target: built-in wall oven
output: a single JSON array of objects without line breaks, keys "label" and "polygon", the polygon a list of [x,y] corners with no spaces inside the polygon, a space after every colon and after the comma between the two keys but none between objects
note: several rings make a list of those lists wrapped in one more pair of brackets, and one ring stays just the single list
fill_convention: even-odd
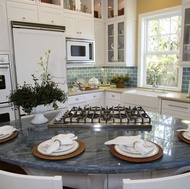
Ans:
[{"label": "built-in wall oven", "polygon": [[15,119],[14,113],[14,109],[10,102],[9,103],[8,97],[12,89],[11,80],[10,60],[10,56],[9,53],[5,53],[1,54],[0,52],[0,122],[3,122],[13,120]]}]

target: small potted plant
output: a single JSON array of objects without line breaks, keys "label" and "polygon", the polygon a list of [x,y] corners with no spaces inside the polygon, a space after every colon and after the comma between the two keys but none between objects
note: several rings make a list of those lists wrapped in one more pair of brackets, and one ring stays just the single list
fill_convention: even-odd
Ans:
[{"label": "small potted plant", "polygon": [[40,65],[41,69],[40,79],[37,79],[33,73],[32,75],[34,82],[34,84],[28,84],[25,82],[23,86],[20,86],[9,95],[9,100],[17,107],[22,107],[23,111],[25,111],[27,114],[36,113],[34,118],[31,122],[34,124],[40,124],[44,123],[48,121],[43,115],[44,111],[47,111],[53,108],[56,109],[58,108],[57,101],[64,103],[67,99],[67,95],[64,91],[60,89],[56,83],[52,81],[52,78],[48,71],[49,56],[51,51],[49,49],[45,54],[44,58],[40,57],[40,61],[38,64]]},{"label": "small potted plant", "polygon": [[112,83],[116,84],[116,87],[119,88],[124,88],[124,84],[129,81],[129,77],[127,73],[126,75],[117,75],[113,76],[110,80],[110,83]]}]

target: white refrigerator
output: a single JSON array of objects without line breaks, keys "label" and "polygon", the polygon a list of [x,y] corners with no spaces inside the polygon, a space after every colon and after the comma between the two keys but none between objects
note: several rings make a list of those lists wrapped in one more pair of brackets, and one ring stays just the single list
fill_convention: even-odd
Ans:
[{"label": "white refrigerator", "polygon": [[[36,70],[39,66],[38,64],[40,61],[40,57],[44,57],[46,51],[51,50],[48,68],[48,72],[53,76],[53,80],[58,84],[60,88],[67,92],[66,62],[65,57],[66,57],[65,40],[65,27],[63,26],[48,25],[42,24],[22,22],[12,21],[13,44],[14,48],[14,60],[16,85],[23,85],[25,82],[30,84],[34,83],[33,79],[31,75],[35,74],[38,78],[39,74]],[[63,104],[59,103],[59,108],[63,108],[67,107],[67,103]],[[23,113],[21,110],[21,114]]]}]

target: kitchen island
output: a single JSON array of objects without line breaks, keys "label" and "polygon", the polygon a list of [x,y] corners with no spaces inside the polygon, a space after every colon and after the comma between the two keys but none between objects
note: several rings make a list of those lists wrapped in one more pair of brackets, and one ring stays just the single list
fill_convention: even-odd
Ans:
[{"label": "kitchen island", "polygon": [[[48,128],[47,124],[39,125],[32,125],[30,122],[32,118],[28,118],[7,123],[2,123],[1,126],[9,124],[17,128],[19,132],[17,137],[9,141],[0,144],[0,160],[6,162],[21,166],[23,168],[30,174],[43,175],[63,175],[63,184],[71,187],[87,189],[88,188],[105,188],[114,189],[122,188],[122,178],[146,178],[159,177],[177,174],[181,172],[189,170],[190,164],[190,144],[188,144],[179,139],[176,130],[183,128],[187,128],[187,123],[182,120],[163,115],[148,112],[148,113],[152,120],[152,131],[133,131],[126,128],[109,127],[105,128],[98,127],[80,127]],[[144,163],[136,163],[128,162],[118,158],[111,154],[109,146],[104,145],[105,142],[119,136],[124,136],[137,135],[141,134],[142,138],[159,144],[163,149],[163,156],[156,161]],[[85,145],[85,151],[75,157],[69,159],[53,161],[41,159],[33,155],[32,149],[35,145],[61,133],[74,133]],[[58,114],[54,112],[47,115],[50,121]]]}]

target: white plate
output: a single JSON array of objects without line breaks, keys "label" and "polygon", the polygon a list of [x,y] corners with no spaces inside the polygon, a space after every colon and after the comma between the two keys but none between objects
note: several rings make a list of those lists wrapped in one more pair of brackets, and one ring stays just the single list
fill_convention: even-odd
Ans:
[{"label": "white plate", "polygon": [[[141,154],[141,153],[137,151],[134,147],[132,147],[125,145],[119,145],[119,148],[124,151],[128,153],[135,154]],[[153,143],[149,142],[150,141],[145,141],[145,145],[149,152],[151,152],[154,148],[154,147]]]},{"label": "white plate", "polygon": [[119,145],[115,145],[114,147],[116,151],[122,155],[129,157],[136,158],[143,158],[150,157],[156,155],[159,151],[159,150],[158,146],[152,143],[153,149],[153,150],[145,155],[139,154],[129,153],[120,149]]},{"label": "white plate", "polygon": [[13,133],[9,134],[1,134],[0,136],[0,140],[5,139],[12,135]]},{"label": "white plate", "polygon": [[73,141],[75,142],[71,145],[61,145],[60,148],[51,154],[47,154],[46,151],[46,149],[50,146],[51,140],[51,139],[49,140],[44,142],[38,145],[37,149],[39,153],[40,152],[42,154],[52,156],[56,156],[65,155],[73,152],[77,150],[79,146],[79,143],[77,141]]},{"label": "white plate", "polygon": [[83,84],[83,85],[88,83],[86,79],[82,78],[78,78],[76,81],[78,84],[78,82],[82,84]]},{"label": "white plate", "polygon": [[188,132],[190,131],[187,132],[182,132],[182,135],[185,139],[190,140],[190,136]]}]

